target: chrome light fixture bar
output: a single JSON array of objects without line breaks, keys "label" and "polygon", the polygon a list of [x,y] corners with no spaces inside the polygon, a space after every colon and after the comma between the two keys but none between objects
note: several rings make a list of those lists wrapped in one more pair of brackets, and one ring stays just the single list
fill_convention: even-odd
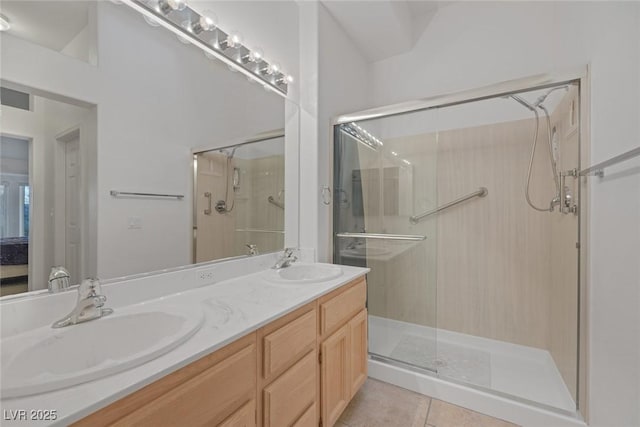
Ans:
[{"label": "chrome light fixture bar", "polygon": [[371,149],[376,150],[384,145],[381,141],[363,128],[353,121],[352,123],[344,124],[340,125],[340,130],[350,135],[360,142],[364,144]]},{"label": "chrome light fixture bar", "polygon": [[277,64],[268,62],[264,59],[260,50],[251,50],[242,44],[241,38],[236,34],[227,33],[219,28],[214,18],[200,13],[188,5],[185,0],[121,0],[122,3],[142,14],[148,22],[153,22],[171,31],[180,38],[189,42],[202,50],[208,55],[220,60],[231,68],[240,72],[282,96],[286,96],[288,91],[288,85],[293,82],[293,78],[281,71]]}]

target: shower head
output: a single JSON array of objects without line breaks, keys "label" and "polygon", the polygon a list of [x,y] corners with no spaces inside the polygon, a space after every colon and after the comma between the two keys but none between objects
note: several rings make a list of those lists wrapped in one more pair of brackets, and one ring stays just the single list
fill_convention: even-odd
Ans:
[{"label": "shower head", "polygon": [[238,147],[236,146],[229,151],[229,149],[221,149],[218,151],[222,154],[223,154],[229,159],[233,158]]},{"label": "shower head", "polygon": [[528,109],[536,113],[536,109],[537,105],[535,106],[534,106],[530,104],[525,100],[519,96],[517,95],[509,95],[509,97],[513,99]]},{"label": "shower head", "polygon": [[562,86],[554,87],[550,89],[545,93],[537,98],[534,104],[536,106],[534,107],[539,107],[546,99],[551,93],[557,90],[563,90],[561,89],[567,90],[569,89],[569,85],[564,85]]}]

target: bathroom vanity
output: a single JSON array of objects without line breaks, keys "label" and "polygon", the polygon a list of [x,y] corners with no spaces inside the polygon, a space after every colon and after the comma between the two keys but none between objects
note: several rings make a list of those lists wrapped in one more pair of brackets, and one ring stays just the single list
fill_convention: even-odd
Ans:
[{"label": "bathroom vanity", "polygon": [[[366,268],[297,263],[280,276],[266,266],[272,264],[272,255],[211,265],[214,277],[233,276],[233,271],[253,272],[200,287],[193,287],[204,268],[191,268],[104,285],[103,289],[114,309],[113,319],[126,313],[157,313],[165,307],[179,313],[178,307],[188,307],[195,322],[202,315],[201,327],[182,343],[159,357],[126,370],[68,387],[1,400],[3,411],[42,409],[56,409],[57,419],[48,422],[31,420],[33,425],[122,426],[137,425],[169,426],[180,425],[253,426],[333,426],[367,376],[367,355]],[[110,322],[108,317],[60,329],[89,328]],[[189,288],[176,292],[188,277],[192,278]],[[53,301],[63,295],[41,295]],[[123,335],[143,333],[132,328]],[[11,301],[4,301],[3,308],[11,310]],[[151,298],[144,299],[144,291],[151,292]],[[46,333],[49,325],[38,326]],[[30,425],[16,420],[14,425]],[[8,334],[13,325],[5,325]],[[30,302],[37,305],[42,298]]]},{"label": "bathroom vanity", "polygon": [[367,377],[366,283],[364,278],[358,278],[327,295],[321,297],[255,331],[77,422],[75,426],[188,425],[251,426],[277,427],[289,425],[303,427],[317,426],[319,417],[322,425],[332,426]]}]

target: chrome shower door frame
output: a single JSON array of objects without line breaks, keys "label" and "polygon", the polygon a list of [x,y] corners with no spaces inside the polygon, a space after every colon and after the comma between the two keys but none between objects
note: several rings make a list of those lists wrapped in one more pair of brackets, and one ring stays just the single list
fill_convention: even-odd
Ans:
[{"label": "chrome shower door frame", "polygon": [[[334,161],[335,127],[347,123],[393,116],[408,113],[457,105],[491,98],[507,96],[530,90],[543,89],[564,84],[577,83],[579,87],[579,116],[578,143],[579,170],[590,163],[590,66],[586,65],[572,70],[541,74],[500,82],[490,85],[463,91],[443,94],[339,115],[332,118],[329,146],[329,176],[331,188],[334,188]],[[578,309],[577,352],[577,411],[588,422],[588,410],[587,406],[588,386],[587,370],[588,362],[588,323],[587,312],[589,296],[588,271],[588,251],[589,245],[588,224],[589,180],[581,176],[578,188],[578,238],[576,244],[578,252],[578,281],[576,291]],[[333,215],[330,215],[330,224],[329,257],[334,260],[334,241],[336,233]]]}]

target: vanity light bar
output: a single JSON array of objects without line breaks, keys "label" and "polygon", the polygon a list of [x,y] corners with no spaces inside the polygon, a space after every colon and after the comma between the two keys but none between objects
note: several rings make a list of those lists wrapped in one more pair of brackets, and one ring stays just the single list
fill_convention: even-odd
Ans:
[{"label": "vanity light bar", "polygon": [[233,69],[242,73],[251,79],[263,85],[266,89],[270,89],[282,96],[286,96],[288,91],[288,85],[293,82],[292,76],[283,73],[277,64],[266,61],[259,50],[251,50],[244,46],[240,37],[236,34],[227,33],[218,27],[215,18],[207,16],[198,12],[187,4],[185,0],[121,0],[121,2],[142,14],[148,21],[156,23],[201,49],[208,55],[215,57]]}]

